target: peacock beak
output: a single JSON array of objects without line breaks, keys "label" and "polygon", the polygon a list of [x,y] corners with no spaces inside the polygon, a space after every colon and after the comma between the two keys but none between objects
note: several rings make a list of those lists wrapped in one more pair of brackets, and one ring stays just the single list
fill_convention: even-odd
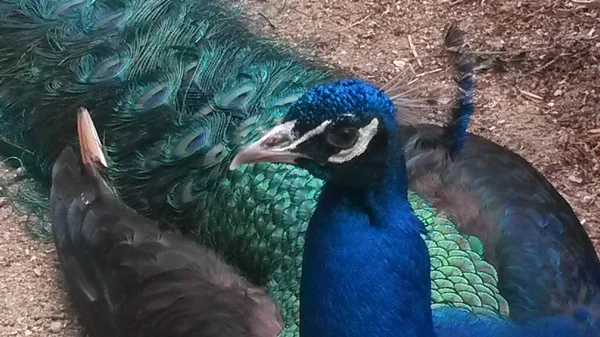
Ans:
[{"label": "peacock beak", "polygon": [[234,170],[244,164],[263,162],[285,163],[296,164],[296,159],[303,158],[309,158],[305,155],[294,151],[299,142],[292,132],[295,122],[291,121],[277,126],[272,129],[257,141],[246,146],[239,151],[232,160],[229,166],[230,170]]}]

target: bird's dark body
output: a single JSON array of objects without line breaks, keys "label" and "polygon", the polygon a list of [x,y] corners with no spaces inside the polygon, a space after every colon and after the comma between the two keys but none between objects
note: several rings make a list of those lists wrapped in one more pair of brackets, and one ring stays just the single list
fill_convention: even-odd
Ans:
[{"label": "bird's dark body", "polygon": [[91,332],[97,337],[203,337],[247,336],[252,337],[276,337],[282,327],[279,314],[264,290],[253,286],[239,277],[234,269],[225,264],[215,252],[177,234],[160,231],[157,223],[140,215],[121,201],[86,168],[82,168],[72,149],[68,147],[61,155],[54,166],[51,196],[51,217],[56,247],[70,295]]},{"label": "bird's dark body", "polygon": [[536,316],[575,311],[580,306],[588,307],[600,314],[600,262],[588,235],[570,206],[541,173],[519,155],[491,141],[470,133],[466,136],[465,145],[458,154],[450,158],[446,149],[442,147],[422,147],[423,143],[439,143],[442,138],[443,128],[433,125],[401,126],[400,133],[403,141],[410,187],[426,200],[442,211],[448,213],[461,232],[479,237],[485,246],[485,259],[493,264],[498,270],[500,291],[510,299],[512,319],[525,320]]}]

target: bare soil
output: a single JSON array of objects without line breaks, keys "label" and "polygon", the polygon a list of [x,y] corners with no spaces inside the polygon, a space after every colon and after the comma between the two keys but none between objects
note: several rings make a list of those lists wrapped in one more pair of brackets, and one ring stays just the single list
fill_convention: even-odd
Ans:
[{"label": "bare soil", "polygon": [[[481,71],[477,76],[478,100],[477,111],[470,131],[498,142],[523,156],[545,175],[573,206],[596,245],[600,244],[600,0],[533,1],[409,0],[400,1],[328,0],[246,0],[246,4],[257,29],[268,35],[288,40],[301,49],[381,85],[400,72],[410,68],[427,84],[426,91],[446,98],[452,85],[453,71],[443,50],[442,42],[445,24],[455,23],[466,32],[466,37],[479,59]],[[24,219],[12,215],[10,200],[0,198],[0,336],[83,336],[64,292],[53,245],[32,239],[27,233]],[[445,112],[434,113],[423,110],[423,120],[439,122],[444,120]],[[5,170],[1,174],[14,174]]]}]

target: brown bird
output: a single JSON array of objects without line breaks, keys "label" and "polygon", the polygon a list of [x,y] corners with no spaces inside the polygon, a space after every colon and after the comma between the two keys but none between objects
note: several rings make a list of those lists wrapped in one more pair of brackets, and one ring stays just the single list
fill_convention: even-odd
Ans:
[{"label": "brown bird", "polygon": [[161,230],[158,223],[142,216],[120,200],[99,172],[108,164],[87,109],[81,108],[78,114],[78,129],[81,152],[81,161],[71,147],[65,148],[53,166],[51,197],[51,220],[55,243],[70,295],[90,332],[96,337],[141,336],[150,337],[201,336],[208,337],[247,336],[276,337],[283,327],[279,311],[263,289],[254,286],[245,281],[212,250],[177,234]]}]

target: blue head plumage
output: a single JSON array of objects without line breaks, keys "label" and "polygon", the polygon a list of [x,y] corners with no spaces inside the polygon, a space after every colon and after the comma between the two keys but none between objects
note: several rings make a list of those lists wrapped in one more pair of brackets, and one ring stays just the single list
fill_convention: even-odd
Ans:
[{"label": "blue head plumage", "polygon": [[390,166],[389,147],[398,136],[398,128],[396,124],[394,105],[385,92],[360,79],[346,79],[322,86],[318,86],[307,92],[290,107],[281,124],[273,129],[260,140],[237,155],[232,162],[232,168],[241,163],[266,160],[298,164],[322,178],[347,184],[351,180],[356,187],[374,183]]},{"label": "blue head plumage", "polygon": [[342,115],[350,113],[367,117],[371,117],[376,113],[394,118],[395,113],[393,104],[385,92],[376,88],[372,84],[359,79],[344,79],[328,85],[317,86],[311,90],[307,92],[292,106],[284,119],[284,122],[292,120],[301,120],[305,123],[319,124],[324,120],[337,118]]}]

